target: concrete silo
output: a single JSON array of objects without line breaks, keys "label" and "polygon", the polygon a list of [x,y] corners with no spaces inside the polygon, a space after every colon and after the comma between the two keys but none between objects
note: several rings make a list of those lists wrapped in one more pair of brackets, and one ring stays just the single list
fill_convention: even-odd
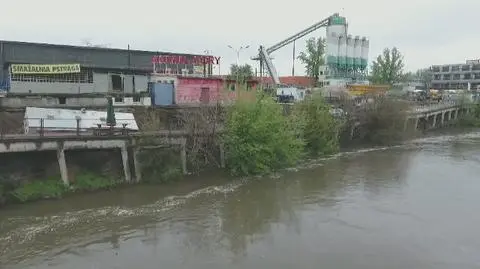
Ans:
[{"label": "concrete silo", "polygon": [[354,69],[357,70],[360,68],[361,64],[361,60],[362,54],[361,55],[362,49],[362,43],[360,37],[361,36],[355,36],[354,43]]},{"label": "concrete silo", "polygon": [[[339,72],[340,66],[345,64],[346,50],[346,46],[342,47],[341,41],[346,39],[340,36],[346,36],[346,18],[336,15],[331,17],[330,18],[326,30],[327,36],[326,34],[327,44],[325,53],[326,57],[326,64],[328,68],[328,73],[334,76]],[[343,47],[343,52],[341,51]]]},{"label": "concrete silo", "polygon": [[337,34],[335,32],[331,33],[327,33],[326,40],[326,51],[325,53],[326,57],[326,65],[330,68],[337,68],[338,64],[338,38]]},{"label": "concrete silo", "polygon": [[346,69],[347,61],[347,36],[345,35],[341,35],[339,39],[339,52],[338,54],[339,68],[343,70],[344,69]]},{"label": "concrete silo", "polygon": [[347,49],[346,53],[347,69],[349,70],[353,70],[354,68],[354,40],[352,36],[348,34],[347,39]]},{"label": "concrete silo", "polygon": [[361,58],[361,69],[364,70],[367,68],[368,64],[369,46],[369,40],[366,39],[366,37],[363,37],[362,40]]}]

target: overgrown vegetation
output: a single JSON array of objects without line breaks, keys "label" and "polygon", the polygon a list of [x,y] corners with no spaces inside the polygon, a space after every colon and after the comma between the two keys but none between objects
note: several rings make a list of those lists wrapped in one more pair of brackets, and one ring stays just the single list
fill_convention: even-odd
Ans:
[{"label": "overgrown vegetation", "polygon": [[458,120],[457,125],[461,127],[480,127],[480,104],[476,104],[474,108],[472,113],[461,116]]},{"label": "overgrown vegetation", "polygon": [[341,123],[335,120],[329,112],[329,108],[324,102],[322,96],[315,96],[293,106],[292,112],[285,115],[283,108],[271,98],[262,93],[257,93],[257,98],[253,100],[239,100],[228,110],[223,137],[226,151],[227,167],[233,175],[263,174],[296,164],[300,159],[308,154],[317,156],[332,153],[338,151],[338,131]]},{"label": "overgrown vegetation", "polygon": [[138,157],[140,162],[142,174],[142,182],[153,183],[167,182],[180,178],[182,174],[181,167],[181,163],[179,155],[179,150],[172,147],[167,147],[161,148],[146,149],[141,152]]},{"label": "overgrown vegetation", "polygon": [[12,202],[20,202],[20,203],[42,199],[54,199],[64,197],[67,193],[109,189],[120,184],[120,181],[89,172],[85,172],[78,175],[70,186],[65,186],[59,177],[53,177],[42,180],[35,180],[23,183],[17,186],[13,186],[5,187],[5,185],[0,185],[0,200],[3,196],[3,203]]},{"label": "overgrown vegetation", "polygon": [[339,136],[342,128],[345,123],[345,119],[335,119],[330,112],[331,107],[325,103],[323,96],[319,94],[315,94],[301,103],[296,104],[293,113],[293,122],[301,129],[304,141],[305,141],[305,151],[313,156],[333,154],[339,150]]},{"label": "overgrown vegetation", "polygon": [[[179,145],[162,145],[162,143],[164,138],[144,137],[137,140],[137,145],[140,149],[139,155],[138,155],[142,179],[142,181],[151,183],[156,182],[166,182],[181,177],[181,162],[179,156]],[[171,129],[176,130],[179,124],[175,119],[162,117],[161,112],[152,108],[149,108],[142,112],[142,114],[140,122],[142,131],[148,132],[162,130],[167,126]],[[169,123],[165,124],[166,120]]]},{"label": "overgrown vegetation", "polygon": [[294,164],[300,158],[304,144],[303,140],[296,133],[296,128],[288,118],[283,115],[282,107],[275,103],[273,99],[259,92],[257,100],[252,101],[244,100],[237,100],[235,104],[229,108],[225,125],[225,132],[223,136],[226,152],[227,168],[235,175],[264,174],[276,169]]},{"label": "overgrown vegetation", "polygon": [[[411,108],[411,104],[405,101],[393,99],[383,95],[366,95],[361,97],[354,103],[349,105],[349,127],[357,122],[359,126],[355,130],[353,135],[358,142],[369,144],[382,145],[395,143],[403,140],[413,135],[414,130],[411,132],[406,132],[405,127],[405,122],[407,118],[407,113]],[[352,137],[351,129],[346,130],[346,132],[349,132],[348,136]]]}]

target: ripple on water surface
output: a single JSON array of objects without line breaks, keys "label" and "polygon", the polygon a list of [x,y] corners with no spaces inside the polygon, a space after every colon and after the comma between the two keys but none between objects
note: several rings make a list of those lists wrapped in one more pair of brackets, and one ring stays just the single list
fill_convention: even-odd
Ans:
[{"label": "ripple on water surface", "polygon": [[[62,268],[79,268],[88,264],[88,268],[129,268],[141,262],[152,266],[162,262],[162,268],[184,268],[194,264],[196,268],[272,268],[301,259],[295,268],[315,268],[319,258],[330,268],[453,268],[471,268],[479,262],[480,240],[470,229],[480,226],[480,219],[469,212],[477,201],[479,186],[473,179],[480,169],[480,133],[445,135],[414,140],[399,146],[353,150],[325,158],[312,160],[268,177],[233,181],[229,183],[202,188],[182,194],[155,198],[137,206],[126,205],[93,207],[65,212],[60,210],[39,217],[32,213],[21,214],[23,208],[35,208],[36,204],[18,207],[18,214],[0,216],[0,261],[10,265],[19,263],[18,268],[32,266]],[[134,193],[131,197],[118,199],[141,199],[143,193]],[[91,194],[96,199],[101,199],[101,194]],[[47,200],[46,205],[60,202]]]}]

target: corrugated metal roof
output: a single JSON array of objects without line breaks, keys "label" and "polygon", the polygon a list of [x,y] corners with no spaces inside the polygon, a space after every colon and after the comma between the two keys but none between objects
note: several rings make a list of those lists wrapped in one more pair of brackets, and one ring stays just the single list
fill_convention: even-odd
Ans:
[{"label": "corrugated metal roof", "polygon": [[[76,130],[77,126],[77,118],[79,118],[80,129],[84,130],[88,129],[97,128],[97,124],[102,124],[102,127],[106,125],[107,111],[77,110],[45,108],[31,107],[26,107],[25,114],[25,129],[28,130],[28,127],[37,128],[41,128],[41,119],[44,119],[44,128],[59,130]],[[140,130],[132,113],[125,113],[115,112],[116,124],[115,128],[123,128],[122,124],[127,124],[126,128],[130,130]]]}]

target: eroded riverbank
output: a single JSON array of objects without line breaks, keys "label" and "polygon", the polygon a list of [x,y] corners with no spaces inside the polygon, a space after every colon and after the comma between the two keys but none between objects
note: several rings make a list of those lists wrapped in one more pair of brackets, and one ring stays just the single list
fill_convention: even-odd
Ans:
[{"label": "eroded riverbank", "polygon": [[11,206],[2,211],[0,218],[0,260],[5,268],[249,268],[318,268],[319,264],[326,268],[474,268],[479,266],[480,238],[476,230],[480,225],[480,218],[475,214],[480,192],[480,132],[471,132],[467,134],[441,135],[415,140],[400,146],[357,150],[338,154],[330,158],[312,161],[270,177],[228,181],[222,176],[204,176],[196,182],[191,181],[165,186],[136,186],[111,192],[100,192],[71,197],[57,201],[43,201],[33,204]]}]

